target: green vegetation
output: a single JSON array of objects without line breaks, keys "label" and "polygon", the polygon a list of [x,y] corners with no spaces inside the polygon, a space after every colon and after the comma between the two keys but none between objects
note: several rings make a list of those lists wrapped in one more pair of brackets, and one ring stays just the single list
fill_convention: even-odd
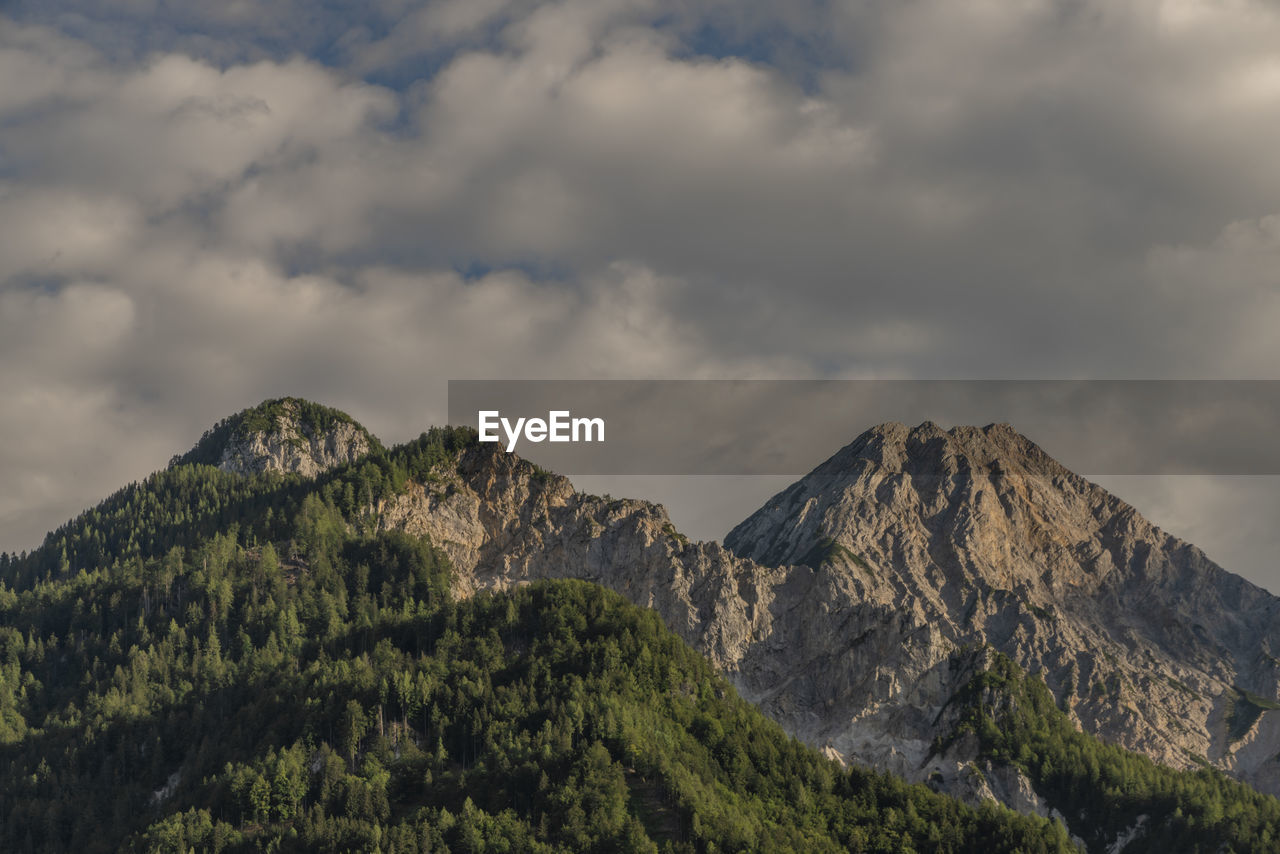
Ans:
[{"label": "green vegetation", "polygon": [[885,775],[840,768],[792,739],[743,700],[653,614],[585,582],[553,582],[458,602],[449,598],[449,563],[430,543],[401,534],[375,532],[368,508],[412,479],[430,480],[475,438],[467,431],[437,431],[313,481],[271,476],[236,478],[199,464],[184,464],[123,491],[58,531],[34,555],[6,559],[0,584],[0,851],[731,851],[1070,851],[1062,826],[992,806],[978,810]]},{"label": "green vegetation", "polygon": [[1227,722],[1228,726],[1228,740],[1234,742],[1244,737],[1250,730],[1264,711],[1280,709],[1280,704],[1239,688],[1236,688]]},{"label": "green vegetation", "polygon": [[676,541],[682,546],[688,546],[690,542],[687,536],[677,530],[672,523],[668,522],[663,525],[662,531],[665,536]]},{"label": "green vegetation", "polygon": [[816,569],[834,562],[842,558],[861,568],[869,574],[873,574],[871,568],[862,557],[830,537],[822,536],[814,546],[800,559],[799,564],[811,567]]},{"label": "green vegetation", "polygon": [[[1102,850],[1146,815],[1145,832],[1125,850],[1186,852],[1247,852],[1276,850],[1280,845],[1280,802],[1207,767],[1194,772],[1177,771],[1078,731],[1054,703],[1052,695],[1039,678],[1025,676],[1010,659],[996,653],[992,667],[972,680],[953,701],[962,705],[962,722],[952,736],[935,744],[936,751],[968,732],[978,735],[983,757],[1020,768],[1047,803],[1067,817],[1073,829],[1094,850]],[[1250,695],[1242,695],[1242,702],[1255,703]]]},{"label": "green vegetation", "polygon": [[[654,616],[597,587],[578,582],[542,583],[507,594],[452,601],[448,560],[426,540],[378,531],[376,507],[414,482],[450,489],[450,469],[476,439],[473,430],[437,430],[311,480],[290,475],[234,476],[198,462],[183,463],[128,487],[53,533],[30,555],[0,557],[0,851],[646,851],[1071,851],[1063,826],[989,805],[977,810],[887,775],[840,768],[787,736],[748,704]],[[1095,848],[1147,814],[1149,833],[1134,846],[1175,851],[1260,851],[1275,848],[1280,804],[1212,771],[1177,773],[1076,732],[1040,683],[1001,659],[955,700],[966,710],[958,733],[976,732],[986,758],[1017,765]],[[1273,706],[1241,691],[1242,715]],[[828,543],[820,558],[844,554]]]},{"label": "green vegetation", "polygon": [[41,547],[28,556],[0,555],[0,580],[21,591],[38,583],[65,579],[79,571],[118,570],[129,563],[161,557],[175,547],[190,549],[217,533],[226,533],[246,544],[290,538],[294,520],[305,497],[312,494],[341,511],[345,520],[360,528],[377,502],[402,491],[407,481],[430,481],[436,468],[451,461],[464,448],[476,443],[475,431],[464,428],[433,428],[417,440],[390,450],[377,449],[355,463],[324,474],[315,479],[269,473],[247,478],[198,463],[178,464],[120,490],[97,506],[49,534]]}]

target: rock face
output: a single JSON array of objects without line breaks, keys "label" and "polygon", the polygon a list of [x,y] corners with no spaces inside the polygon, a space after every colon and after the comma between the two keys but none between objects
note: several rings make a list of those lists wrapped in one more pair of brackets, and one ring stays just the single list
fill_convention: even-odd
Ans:
[{"label": "rock face", "polygon": [[566,478],[545,473],[492,445],[481,445],[464,452],[456,472],[427,485],[411,484],[405,494],[376,508],[379,527],[428,536],[448,554],[455,567],[454,594],[467,597],[479,589],[500,589],[542,578],[576,578],[595,582],[619,591],[638,604],[658,610],[670,628],[707,655],[719,669],[731,672],[750,644],[770,633],[774,616],[765,600],[788,574],[785,570],[770,569],[733,555],[716,543],[693,543],[675,531],[663,507],[639,500],[603,498],[576,492]]},{"label": "rock face", "polygon": [[368,431],[344,413],[297,398],[284,398],[268,401],[222,421],[206,434],[191,452],[174,460],[172,464],[202,462],[242,476],[266,472],[295,473],[312,477],[336,466],[354,462],[376,447],[377,442]]},{"label": "rock face", "polygon": [[955,685],[940,668],[956,645],[990,644],[1042,678],[1081,728],[1174,767],[1193,767],[1201,757],[1266,791],[1280,792],[1280,720],[1264,707],[1280,693],[1280,632],[1275,623],[1280,600],[1212,563],[1202,552],[1151,525],[1129,505],[1062,467],[1007,425],[944,430],[929,422],[913,429],[891,423],[867,432],[734,529],[725,544],[737,554],[769,565],[808,564],[837,581],[831,620],[852,643],[833,643],[833,671],[852,675],[833,698],[841,713],[821,717],[802,731],[809,739],[828,740],[845,755],[887,765],[896,749],[915,762],[930,718]]},{"label": "rock face", "polygon": [[218,468],[240,474],[251,474],[269,471],[300,474],[311,477],[336,466],[353,462],[368,453],[371,447],[367,434],[356,424],[338,424],[323,432],[310,429],[310,425],[282,415],[272,431],[254,433],[246,437],[229,442],[217,464]]},{"label": "rock face", "polygon": [[987,643],[1042,676],[1080,727],[1175,767],[1192,767],[1200,757],[1268,792],[1280,792],[1280,715],[1265,708],[1280,694],[1280,630],[1274,628],[1280,600],[1217,567],[1199,551],[1152,526],[1127,504],[1061,467],[1010,427],[940,429],[887,424],[869,431],[737,527],[725,543],[692,543],[677,533],[660,505],[577,494],[568,482],[489,446],[472,447],[439,482],[419,485],[379,508],[380,525],[431,536],[455,562],[459,595],[549,577],[572,577],[600,582],[653,609],[790,732],[827,752],[933,783],[974,800],[990,795],[1032,811],[1042,806],[1023,780],[975,773],[962,743],[935,757],[929,750],[949,700],[971,675],[961,650]]}]

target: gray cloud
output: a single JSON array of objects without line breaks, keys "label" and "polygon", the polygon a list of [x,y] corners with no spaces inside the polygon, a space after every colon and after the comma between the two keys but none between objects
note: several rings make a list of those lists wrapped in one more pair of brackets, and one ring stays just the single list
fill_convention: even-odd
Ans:
[{"label": "gray cloud", "polygon": [[219,417],[271,394],[305,394],[349,409],[390,440],[407,438],[444,415],[444,380],[453,377],[1275,377],[1280,179],[1272,153],[1280,147],[1280,12],[1261,2],[1060,3],[764,4],[759,3],[557,2],[313,4],[67,3],[10,3],[0,24],[0,388],[4,396],[0,543],[21,549],[62,518],[168,459]]}]

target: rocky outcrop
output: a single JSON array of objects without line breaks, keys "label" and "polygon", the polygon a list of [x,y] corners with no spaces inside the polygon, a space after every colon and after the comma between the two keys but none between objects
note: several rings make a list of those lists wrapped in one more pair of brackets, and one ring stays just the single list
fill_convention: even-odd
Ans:
[{"label": "rocky outcrop", "polygon": [[317,430],[289,415],[282,415],[272,429],[229,441],[217,463],[220,469],[244,475],[266,472],[295,473],[308,477],[313,477],[334,467],[355,461],[369,452],[371,447],[368,435],[359,425],[352,423],[336,424],[324,431]]},{"label": "rocky outcrop", "polygon": [[364,428],[345,413],[297,398],[284,398],[268,401],[224,420],[208,431],[190,452],[171,461],[171,465],[190,463],[204,463],[241,475],[252,475],[266,472],[291,473],[312,477],[337,466],[354,462],[378,446],[377,440]]},{"label": "rocky outcrop", "polygon": [[1023,781],[976,773],[961,744],[940,757],[932,752],[948,701],[971,674],[961,650],[988,645],[1042,676],[1080,727],[1173,766],[1190,767],[1202,758],[1267,791],[1279,791],[1280,718],[1266,706],[1278,695],[1276,598],[1215,566],[1198,550],[1148,524],[1132,507],[1063,468],[1007,425],[946,431],[928,423],[914,429],[887,424],[863,435],[736,528],[726,544],[690,542],[675,531],[660,505],[577,494],[569,484],[491,446],[472,447],[439,481],[418,485],[379,508],[380,525],[428,535],[449,554],[457,568],[456,591],[462,595],[548,577],[576,577],[600,583],[660,612],[667,624],[704,653],[752,700],[796,736],[835,755],[934,783],[960,796],[1038,803]]},{"label": "rocky outcrop", "polygon": [[574,491],[568,479],[538,471],[528,463],[485,444],[465,452],[456,470],[429,484],[411,484],[404,493],[376,508],[379,527],[428,536],[447,553],[455,567],[454,593],[464,597],[480,589],[500,589],[542,578],[576,578],[598,583],[621,592],[636,603],[656,609],[672,629],[705,654],[721,670],[732,671],[751,645],[772,632],[772,595],[788,573],[733,556],[717,543],[693,542],[677,533],[661,506],[642,501],[594,496]]}]

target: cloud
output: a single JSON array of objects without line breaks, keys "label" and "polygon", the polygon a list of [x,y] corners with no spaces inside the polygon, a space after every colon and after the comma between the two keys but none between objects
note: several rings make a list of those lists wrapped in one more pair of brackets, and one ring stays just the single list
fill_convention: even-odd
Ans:
[{"label": "cloud", "polygon": [[31,547],[43,532],[121,485],[163,465],[171,454],[188,446],[217,418],[268,397],[297,393],[348,409],[383,437],[399,442],[444,419],[445,381],[452,376],[540,376],[672,375],[695,363],[708,373],[768,372],[770,364],[730,364],[709,353],[691,325],[671,317],[662,304],[672,283],[639,266],[621,264],[580,284],[579,292],[550,289],[515,270],[469,279],[451,271],[422,274],[384,268],[364,268],[350,282],[313,274],[293,275],[251,257],[224,255],[174,241],[131,267],[130,295],[112,285],[90,283],[8,290],[0,298],[1,393],[8,402],[0,427],[6,435],[26,437],[0,450],[0,463],[11,489],[0,504],[0,534],[11,549]]},{"label": "cloud", "polygon": [[[5,410],[0,476],[19,486],[0,510],[0,541],[17,544],[190,443],[210,421],[271,394],[303,394],[346,407],[393,440],[415,434],[442,409],[444,380],[464,376],[1274,377],[1276,150],[1280,145],[1280,12],[1264,2],[920,2],[908,4],[581,2],[219,4],[69,1],[57,4],[10,3],[0,33],[0,296],[4,390],[23,405]],[[91,477],[92,445],[83,435],[100,435],[115,461]],[[76,474],[41,449],[64,442]]]},{"label": "cloud", "polygon": [[1269,214],[1261,217],[1228,223],[1211,242],[1154,246],[1147,257],[1146,277],[1165,312],[1169,349],[1178,352],[1182,361],[1196,361],[1205,371],[1222,376],[1273,378],[1280,359],[1280,346],[1273,332],[1280,320],[1280,214]]},{"label": "cloud", "polygon": [[[156,59],[143,68],[122,72],[85,69],[80,76],[77,98],[51,94],[31,97],[25,106],[29,116],[4,134],[6,159],[20,165],[26,180],[93,193],[112,194],[132,200],[150,215],[164,214],[181,205],[198,204],[203,196],[240,180],[250,168],[265,168],[313,155],[316,150],[352,135],[361,126],[393,114],[395,102],[374,87],[341,83],[318,66],[297,60],[284,64],[260,63],[223,70],[173,54]],[[43,57],[29,57],[35,74]]]}]

